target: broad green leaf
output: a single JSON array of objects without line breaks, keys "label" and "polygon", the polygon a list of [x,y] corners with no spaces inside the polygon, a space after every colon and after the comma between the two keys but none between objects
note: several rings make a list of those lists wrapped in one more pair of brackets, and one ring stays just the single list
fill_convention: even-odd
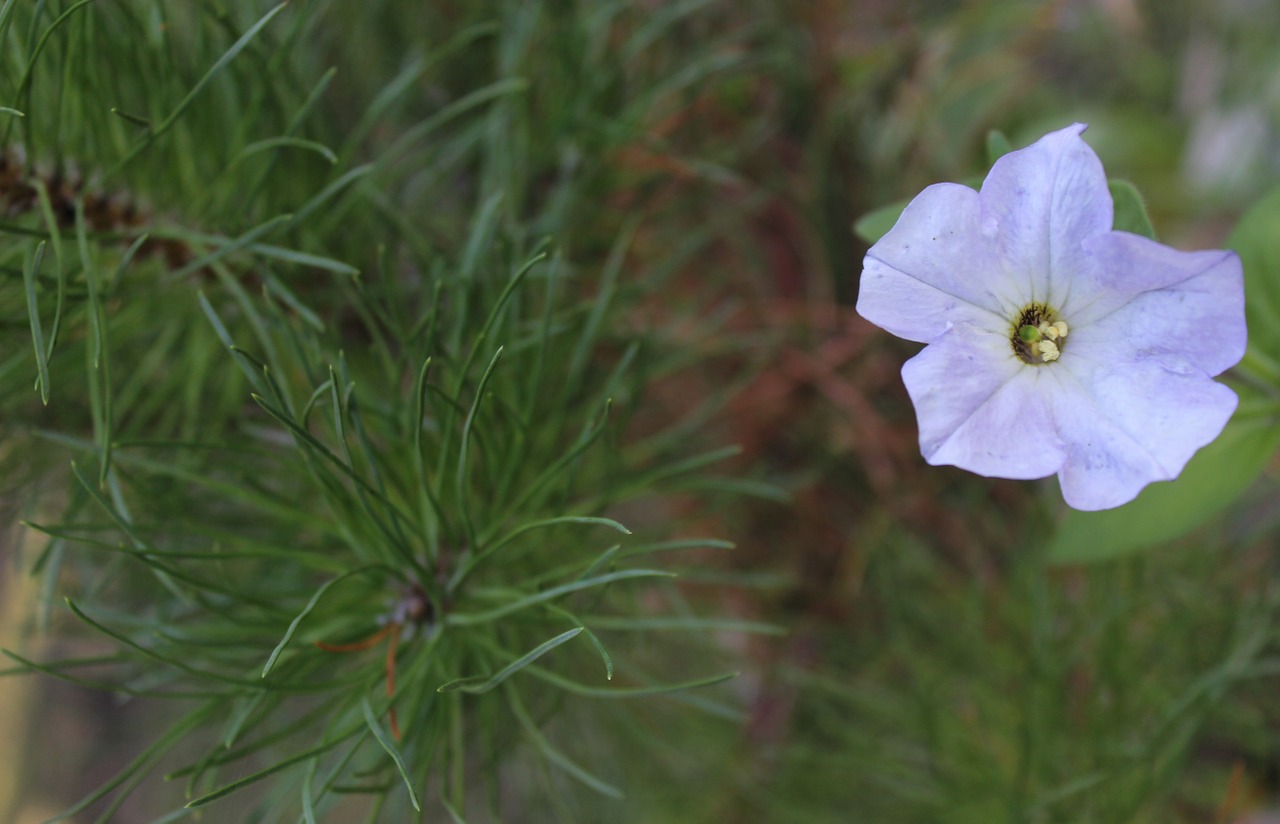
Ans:
[{"label": "broad green leaf", "polygon": [[[910,201],[903,200],[879,208],[868,213],[856,221],[853,227],[854,234],[869,244],[874,244],[894,226]],[[982,179],[974,176],[960,183],[976,190],[981,187]]]},{"label": "broad green leaf", "polygon": [[[1155,239],[1155,232],[1141,195],[1133,184],[1125,180],[1115,179],[1107,183],[1115,205],[1113,228]],[[904,200],[877,209],[868,213],[855,222],[853,229],[856,235],[869,244],[874,244],[894,226],[909,202]],[[1008,141],[994,131],[988,138],[987,150],[992,163],[1002,155],[1008,152]],[[972,178],[963,183],[975,189],[980,187],[981,181]]]},{"label": "broad green leaf", "polygon": [[994,165],[999,158],[1013,151],[1012,145],[1004,133],[998,130],[992,130],[988,132],[986,139],[986,145],[987,161],[989,166]]},{"label": "broad green leaf", "polygon": [[1114,202],[1114,212],[1113,229],[1137,234],[1155,240],[1156,236],[1143,199],[1136,187],[1130,182],[1120,179],[1108,180],[1108,187]]},{"label": "broad green leaf", "polygon": [[[1227,245],[1239,254],[1243,262],[1246,300],[1245,310],[1249,336],[1249,354],[1245,356],[1247,364],[1260,360],[1273,364],[1280,360],[1280,186],[1266,195],[1245,213],[1228,239]],[[1272,374],[1265,376],[1274,381],[1280,380],[1280,375]]]},{"label": "broad green leaf", "polygon": [[909,202],[904,200],[877,209],[863,216],[856,221],[853,228],[855,234],[868,244],[874,244],[893,227]]},{"label": "broad green leaf", "polygon": [[1181,537],[1223,510],[1242,493],[1263,470],[1280,445],[1280,410],[1270,404],[1265,410],[1239,413],[1230,421],[1219,438],[1198,452],[1176,480],[1151,484],[1131,503],[1115,509],[1096,512],[1071,511],[1061,523],[1050,549],[1051,561],[1061,564],[1084,563],[1108,560]]}]

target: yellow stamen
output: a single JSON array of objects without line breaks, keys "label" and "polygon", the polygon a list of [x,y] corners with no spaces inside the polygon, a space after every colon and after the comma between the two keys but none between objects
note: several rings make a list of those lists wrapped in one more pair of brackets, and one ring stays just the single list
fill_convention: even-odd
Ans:
[{"label": "yellow stamen", "polygon": [[1059,359],[1069,330],[1066,321],[1054,320],[1056,313],[1046,304],[1032,303],[1020,310],[1013,323],[1010,340],[1014,355],[1024,363],[1031,365],[1043,365]]}]

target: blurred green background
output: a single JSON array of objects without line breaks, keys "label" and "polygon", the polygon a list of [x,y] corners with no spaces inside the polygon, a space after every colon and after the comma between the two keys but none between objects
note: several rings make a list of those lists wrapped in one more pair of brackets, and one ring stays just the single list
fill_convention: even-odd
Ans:
[{"label": "blurred green background", "polygon": [[[1061,512],[1056,484],[993,481],[923,464],[898,369],[913,350],[853,315],[864,243],[851,230],[857,217],[933,183],[983,174],[987,133],[1002,130],[1016,147],[1076,120],[1111,174],[1139,186],[1162,241],[1183,249],[1221,247],[1238,216],[1280,178],[1280,5],[1264,0],[925,1],[519,2],[373,0],[363,4],[293,2],[281,19],[308,20],[279,63],[259,55],[278,74],[234,76],[246,99],[312,88],[330,66],[338,69],[300,134],[334,147],[343,162],[375,162],[386,208],[334,222],[298,247],[349,259],[371,252],[385,226],[443,248],[459,244],[474,216],[469,165],[400,138],[482,85],[517,76],[529,85],[501,131],[483,137],[501,149],[483,174],[505,177],[529,232],[558,231],[590,296],[596,271],[620,254],[621,293],[601,358],[639,338],[668,357],[653,362],[620,440],[681,429],[706,446],[742,445],[726,473],[786,491],[746,497],[694,490],[620,505],[631,518],[733,540],[735,551],[703,554],[681,593],[718,615],[782,627],[784,634],[717,631],[710,640],[741,674],[725,691],[742,713],[728,719],[660,701],[598,707],[564,719],[564,736],[588,738],[628,797],[619,802],[552,781],[550,795],[573,796],[557,809],[518,775],[502,783],[504,820],[679,822],[1280,822],[1280,616],[1275,465],[1232,508],[1192,534],[1137,556],[1086,566],[1050,566],[1045,556]],[[0,821],[41,821],[92,790],[149,741],[147,724],[167,710],[42,679],[0,679]],[[307,192],[307,159],[290,156],[247,212],[238,185],[219,183],[229,160],[216,144],[238,126],[218,116],[224,101],[198,100],[191,112],[209,145],[171,140],[111,183],[192,231],[238,233]],[[89,6],[100,21],[102,66],[164,52],[186,89],[269,5],[254,3],[138,3]],[[22,452],[32,435],[16,425],[0,430],[4,646],[32,656],[81,643],[22,634],[40,599],[23,565],[39,553],[39,536],[19,529],[45,471]],[[54,112],[19,96],[37,133],[66,135],[33,162],[105,171],[132,139],[129,123],[78,128],[76,106],[116,107],[146,118],[155,89],[131,86],[86,62],[64,76],[85,87]],[[244,387],[202,389],[175,407],[141,404],[135,415],[183,431],[234,412]],[[26,394],[4,410],[41,421],[28,342],[0,354],[0,376]],[[696,662],[706,649],[661,635],[643,641],[652,655]],[[155,821],[171,807],[140,792],[112,821]],[[226,21],[225,39],[184,55],[183,37],[200,39],[208,21]],[[370,102],[402,76],[411,92],[380,110]],[[338,316],[345,297],[317,293],[318,309]],[[18,67],[3,61],[6,93],[19,94]],[[22,343],[26,317],[3,319]],[[205,323],[187,292],[189,324]],[[204,821],[237,820],[215,806]],[[50,19],[74,4],[48,3]],[[490,33],[458,40],[473,25]]]}]

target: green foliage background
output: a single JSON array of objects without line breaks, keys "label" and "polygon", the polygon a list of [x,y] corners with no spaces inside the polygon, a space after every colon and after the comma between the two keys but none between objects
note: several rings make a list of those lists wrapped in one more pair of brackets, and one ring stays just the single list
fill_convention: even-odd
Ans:
[{"label": "green foliage background", "polygon": [[[964,2],[336,2],[0,1],[0,503],[6,599],[3,733],[23,742],[0,768],[0,817],[89,821],[620,821],[1221,822],[1280,808],[1274,462],[1279,352],[1272,338],[1280,227],[1274,192],[1280,131],[1278,12],[1264,4]],[[1251,353],[1229,379],[1245,401],[1230,430],[1178,480],[1097,518],[1063,513],[1053,484],[1013,484],[923,466],[898,370],[911,349],[859,321],[850,310],[877,209],[938,180],[974,180],[997,153],[1079,120],[1129,203],[1131,223],[1185,249],[1232,245],[1246,261]]]}]

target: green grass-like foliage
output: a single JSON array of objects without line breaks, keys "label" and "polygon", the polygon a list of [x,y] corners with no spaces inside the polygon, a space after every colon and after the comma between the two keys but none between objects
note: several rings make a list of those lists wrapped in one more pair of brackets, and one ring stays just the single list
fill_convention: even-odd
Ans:
[{"label": "green grass-like foliage", "polygon": [[[730,675],[706,655],[688,667],[644,651],[614,660],[613,647],[655,619],[638,599],[671,590],[671,550],[720,545],[714,541],[670,542],[671,524],[621,522],[612,513],[620,503],[655,493],[731,453],[698,450],[685,429],[638,441],[626,429],[646,372],[663,371],[666,354],[625,323],[625,307],[661,285],[678,248],[624,275],[637,222],[599,200],[612,157],[691,84],[733,71],[733,56],[675,67],[650,54],[652,43],[697,23],[698,3],[643,18],[604,3],[591,14],[526,3],[428,7],[407,2],[236,4],[0,2],[0,187],[0,413],[5,485],[22,500],[28,526],[49,538],[33,564],[45,581],[44,621],[61,634],[94,637],[102,648],[88,657],[41,661],[9,652],[16,666],[127,695],[179,699],[182,710],[139,756],[66,815],[90,809],[104,820],[154,772],[172,778],[190,809],[222,804],[247,820],[352,820],[352,803],[370,820],[502,817],[502,786],[529,786],[523,806],[548,793],[564,806],[565,781],[613,797],[622,793],[584,742],[543,727],[578,700],[659,695],[714,685]],[[659,628],[716,629],[687,612]],[[701,689],[703,708],[733,713]]]}]

